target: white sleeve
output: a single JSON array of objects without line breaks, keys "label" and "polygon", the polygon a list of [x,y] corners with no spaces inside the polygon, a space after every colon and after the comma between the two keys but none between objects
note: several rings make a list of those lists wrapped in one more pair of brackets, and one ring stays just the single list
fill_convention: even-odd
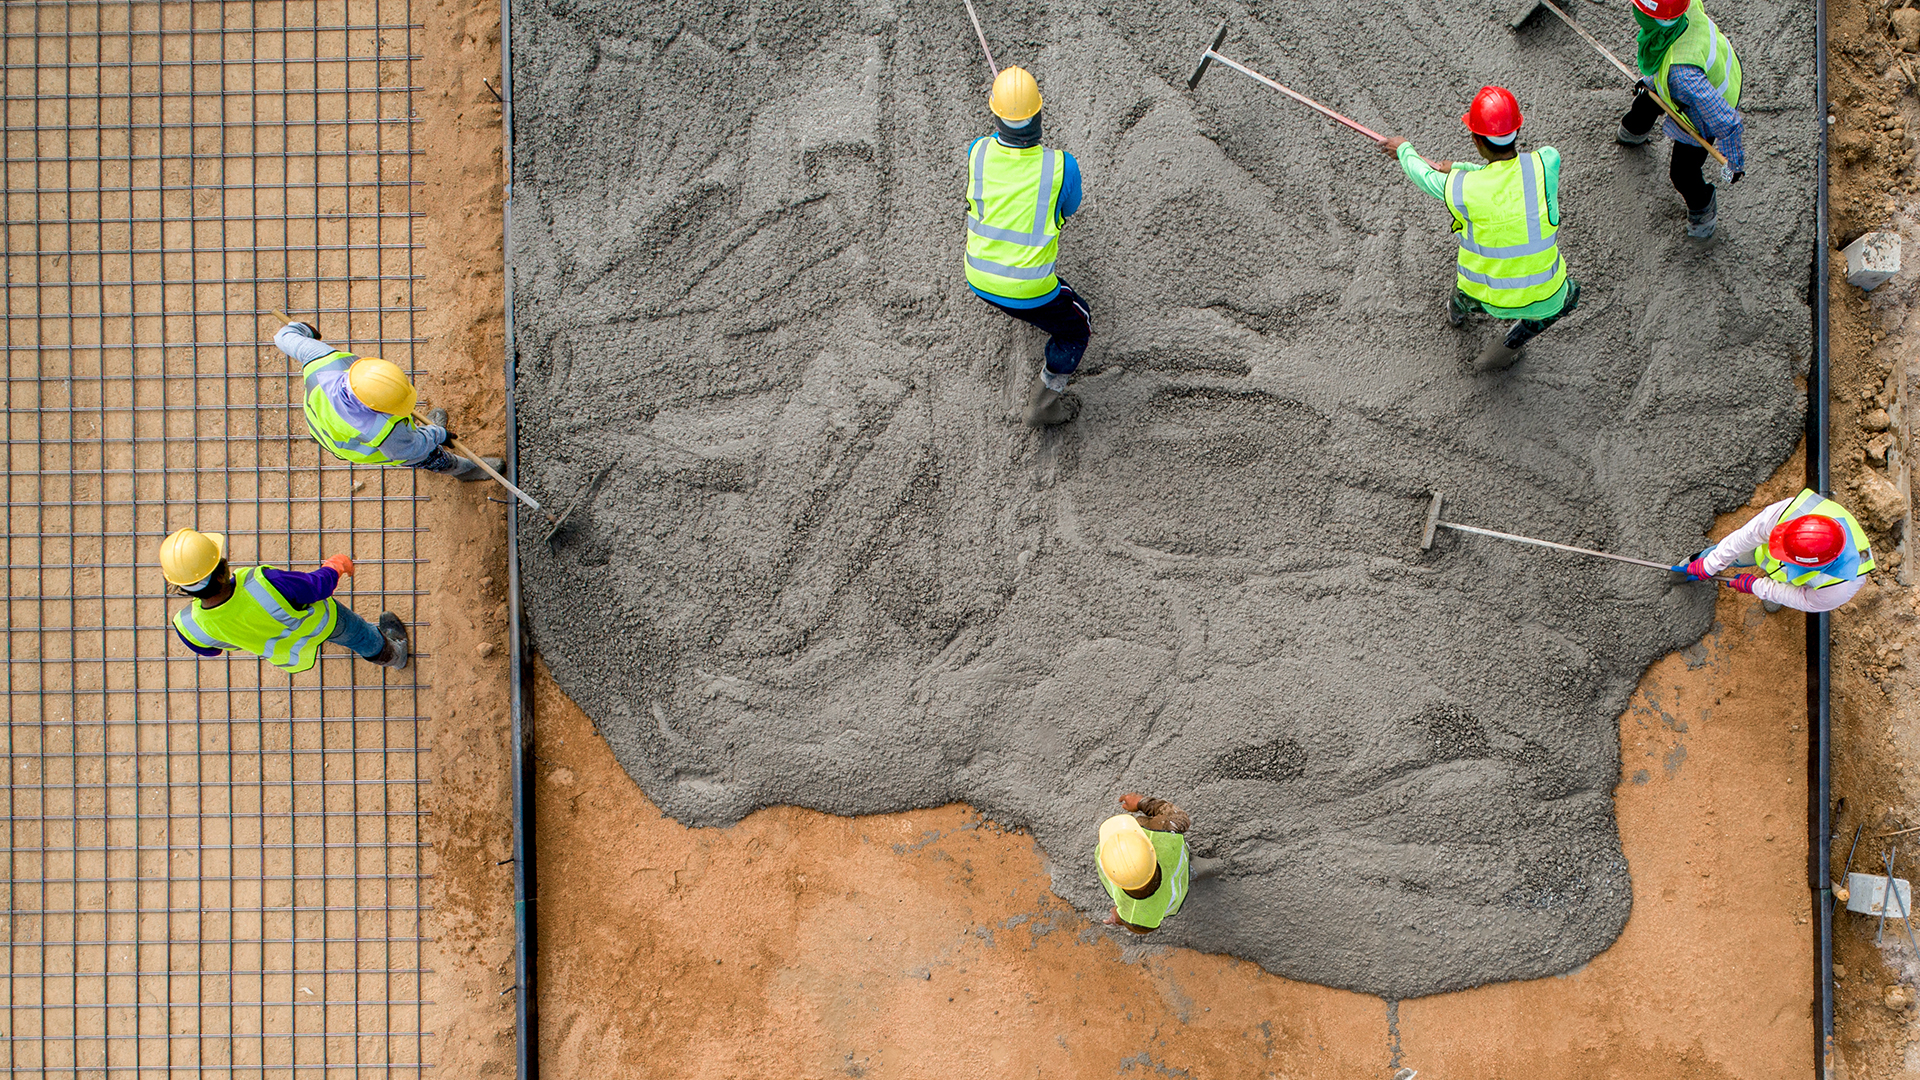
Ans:
[{"label": "white sleeve", "polygon": [[1764,543],[1792,500],[1786,499],[1769,505],[1734,532],[1719,542],[1704,558],[1705,567],[1710,573],[1718,574],[1733,566],[1738,559],[1751,553]]},{"label": "white sleeve", "polygon": [[1864,577],[1821,588],[1788,585],[1766,577],[1757,577],[1754,586],[1753,595],[1762,600],[1767,600],[1804,612],[1821,612],[1836,609],[1852,598],[1864,584]]},{"label": "white sleeve", "polygon": [[336,350],[328,343],[316,337],[309,336],[300,324],[290,323],[279,330],[274,337],[274,344],[284,353],[302,365],[328,355]]}]

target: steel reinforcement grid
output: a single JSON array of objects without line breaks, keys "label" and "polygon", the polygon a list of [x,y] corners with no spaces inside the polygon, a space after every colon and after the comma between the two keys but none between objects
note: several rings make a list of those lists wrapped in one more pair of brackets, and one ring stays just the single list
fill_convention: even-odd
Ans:
[{"label": "steel reinforcement grid", "polygon": [[320,453],[304,429],[300,371],[270,344],[276,306],[310,320],[337,346],[411,364],[416,337],[413,87],[418,31],[406,0],[321,0],[21,3],[0,4],[5,279],[6,639],[4,1069],[8,1076],[402,1077],[429,1068],[422,985],[427,847],[423,841],[421,689],[414,672],[389,673],[328,645],[314,669],[294,677],[249,656],[199,660],[175,640],[155,550],[164,534],[186,525],[226,533],[233,562],[308,569],[328,553],[352,553],[358,570],[337,595],[368,619],[387,608],[412,623],[420,575],[415,471],[353,467]]}]

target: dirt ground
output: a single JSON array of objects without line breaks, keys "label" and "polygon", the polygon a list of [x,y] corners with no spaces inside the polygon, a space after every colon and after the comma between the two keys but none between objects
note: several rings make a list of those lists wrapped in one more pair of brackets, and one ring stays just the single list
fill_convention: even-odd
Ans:
[{"label": "dirt ground", "polygon": [[[535,686],[540,914],[541,1058],[550,1075],[915,1076],[969,1066],[988,1075],[1386,1076],[1403,1064],[1429,1077],[1548,1074],[1559,1076],[1798,1077],[1812,1069],[1801,620],[1760,615],[1749,598],[1723,595],[1708,637],[1650,668],[1621,726],[1622,772],[1616,806],[1637,900],[1624,936],[1583,971],[1395,1004],[1269,977],[1247,963],[1118,939],[1055,900],[1031,839],[994,828],[963,806],[850,820],[775,808],[725,830],[690,830],[660,816],[620,770],[589,722],[540,671]],[[504,544],[498,505],[437,499],[424,512],[436,535],[462,537],[429,567],[427,607],[449,636],[435,670],[434,901],[439,931],[431,1026],[443,1075],[486,1076],[511,1072],[511,933],[505,811]],[[498,108],[480,80],[498,74],[498,6],[448,1],[427,11],[422,135],[427,141],[427,332],[445,347],[441,383],[462,388],[449,404],[476,444],[498,445],[500,332]],[[1920,820],[1911,769],[1920,752],[1912,679],[1898,652],[1915,623],[1913,593],[1886,572],[1836,619],[1836,868],[1856,823],[1884,833]],[[1834,5],[1834,237],[1841,242],[1909,207],[1912,145],[1881,110],[1916,119],[1882,7],[1852,2]],[[1837,265],[1834,304],[1836,482],[1841,496],[1860,506],[1875,406],[1891,405],[1904,372],[1903,312],[1846,287]],[[1907,1050],[1920,1028],[1879,1002],[1896,977],[1865,924],[1842,916],[1836,934],[1841,980],[1839,1048],[1851,1077],[1920,1075]],[[1755,495],[1752,509],[1799,488],[1798,456]]]}]

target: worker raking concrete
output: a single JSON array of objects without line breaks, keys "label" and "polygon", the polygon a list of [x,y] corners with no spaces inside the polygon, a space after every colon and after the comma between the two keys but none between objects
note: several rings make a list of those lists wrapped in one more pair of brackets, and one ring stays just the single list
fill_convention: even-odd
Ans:
[{"label": "worker raking concrete", "polygon": [[[364,357],[336,348],[319,338],[316,328],[304,322],[290,322],[277,332],[273,341],[281,351],[303,365],[305,414],[311,437],[335,457],[356,464],[410,466],[472,482],[490,479],[479,465],[446,449],[443,444],[453,437],[447,429],[445,410],[434,410],[427,423],[420,423],[411,415],[419,397],[414,384],[396,364],[377,357]],[[486,460],[497,471],[505,463],[494,457]]]},{"label": "worker raking concrete", "polygon": [[1184,835],[1192,824],[1189,815],[1166,800],[1129,793],[1119,798],[1124,814],[1112,816],[1101,824],[1095,860],[1101,882],[1114,904],[1105,920],[1107,925],[1122,926],[1137,933],[1148,934],[1181,909],[1192,881],[1212,876],[1220,866],[1217,859],[1190,859]]},{"label": "worker raking concrete", "polygon": [[257,654],[292,675],[313,667],[322,641],[332,641],[385,668],[405,669],[409,656],[409,636],[405,624],[389,611],[380,614],[377,629],[331,597],[343,576],[353,576],[354,564],[348,555],[331,555],[314,572],[285,571],[265,564],[233,571],[227,560],[224,535],[181,528],[162,541],[159,556],[164,578],[194,600],[173,616],[177,636],[196,654],[213,658],[231,650]]},{"label": "worker raking concrete", "polygon": [[[1711,141],[1727,160],[1721,175],[1731,185],[1744,177],[1743,117],[1737,110],[1741,92],[1741,65],[1731,43],[1706,14],[1698,0],[1633,0],[1637,34],[1637,65],[1643,77],[1630,110],[1622,119],[1616,137],[1621,144],[1641,145],[1650,139],[1654,121],[1664,114],[1652,95],[1660,95],[1673,110],[1686,116],[1701,136]],[[1705,240],[1715,235],[1717,216],[1717,190],[1702,175],[1708,151],[1669,116],[1664,122],[1664,133],[1675,143],[1670,163],[1670,181],[1686,202],[1688,214],[1687,236]]]},{"label": "worker raking concrete", "polygon": [[1856,594],[1875,565],[1867,533],[1855,517],[1840,504],[1809,489],[1792,498],[1771,504],[1726,538],[1672,569],[1694,580],[1702,580],[1732,568],[1755,568],[1759,573],[1742,573],[1721,582],[1728,587],[1759,597],[1769,612],[1787,607],[1806,612],[1832,611]]},{"label": "worker raking concrete", "polygon": [[1388,137],[1382,145],[1421,190],[1447,204],[1458,246],[1455,287],[1448,304],[1447,319],[1457,329],[1472,311],[1516,322],[1486,343],[1474,362],[1477,370],[1500,370],[1512,365],[1524,345],[1577,307],[1581,284],[1569,277],[1558,247],[1560,156],[1552,146],[1522,152],[1518,142],[1522,116],[1515,97],[1503,87],[1487,86],[1479,90],[1463,120],[1484,163],[1447,161],[1431,166],[1404,137]]},{"label": "worker raking concrete", "polygon": [[1041,93],[1032,74],[1013,66],[998,73],[989,100],[996,131],[973,141],[968,150],[965,196],[967,204],[966,280],[977,296],[1006,314],[1049,334],[1041,380],[1032,388],[1025,414],[1027,424],[1037,427],[1067,422],[1077,414],[1077,401],[1064,396],[1070,378],[1080,364],[1091,335],[1090,306],[1055,272],[1059,237],[1064,221],[1078,209],[1082,196],[1080,169],[1072,154],[1042,145]]}]

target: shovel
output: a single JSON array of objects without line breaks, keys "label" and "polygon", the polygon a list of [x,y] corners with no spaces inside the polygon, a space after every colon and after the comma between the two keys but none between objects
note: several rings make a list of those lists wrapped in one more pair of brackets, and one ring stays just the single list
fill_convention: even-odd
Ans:
[{"label": "shovel", "polygon": [[[1431,549],[1438,528],[1443,527],[1462,532],[1471,533],[1615,561],[1671,572],[1673,568],[1670,564],[1588,549],[1556,542],[1440,520],[1444,496],[1441,492],[1434,492],[1427,517],[1420,546],[1423,551]],[[1732,579],[1716,575],[1712,580],[1727,581]]]}]

